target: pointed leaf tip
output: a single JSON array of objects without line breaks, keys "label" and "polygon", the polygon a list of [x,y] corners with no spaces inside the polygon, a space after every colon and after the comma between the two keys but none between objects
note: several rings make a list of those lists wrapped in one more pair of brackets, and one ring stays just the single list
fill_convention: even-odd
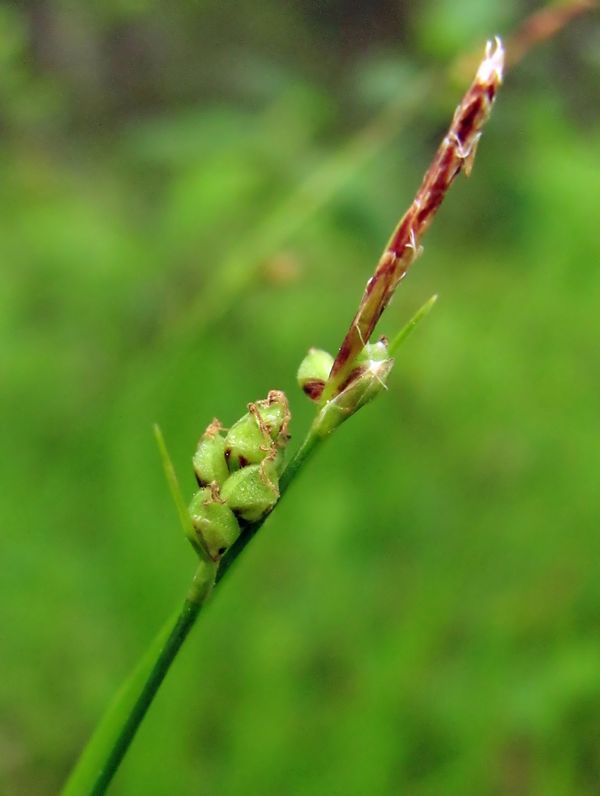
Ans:
[{"label": "pointed leaf tip", "polygon": [[435,305],[438,299],[438,294],[433,294],[419,309],[408,322],[393,339],[389,345],[388,350],[390,356],[394,355],[405,340],[414,330],[419,323],[428,315]]}]

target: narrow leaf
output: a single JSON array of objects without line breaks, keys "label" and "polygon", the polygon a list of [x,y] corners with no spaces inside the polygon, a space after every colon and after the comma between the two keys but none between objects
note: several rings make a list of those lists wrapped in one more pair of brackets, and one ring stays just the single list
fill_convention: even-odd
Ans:
[{"label": "narrow leaf", "polygon": [[414,330],[419,323],[428,315],[436,303],[438,298],[438,294],[434,294],[414,315],[392,340],[387,348],[390,356],[394,355],[407,338]]},{"label": "narrow leaf", "polygon": [[159,451],[165,477],[178,514],[183,531],[201,558],[210,561],[208,554],[202,545],[194,529],[188,509],[182,493],[173,463],[168,451],[162,432],[158,424],[154,424],[153,428],[154,434]]}]

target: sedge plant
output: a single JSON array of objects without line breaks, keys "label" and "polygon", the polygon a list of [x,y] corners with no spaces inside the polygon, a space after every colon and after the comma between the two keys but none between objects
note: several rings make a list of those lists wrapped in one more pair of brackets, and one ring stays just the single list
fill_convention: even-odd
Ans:
[{"label": "sedge plant", "polygon": [[210,422],[197,444],[192,461],[198,489],[189,502],[184,498],[160,429],[154,429],[165,473],[183,530],[197,558],[195,571],[182,606],[167,623],[118,694],[97,727],[65,785],[62,796],[98,796],[106,791],[171,665],[210,597],[229,573],[235,560],[257,533],[310,457],[345,421],[387,389],[387,380],[402,343],[436,303],[434,295],[394,337],[372,340],[375,328],[397,287],[422,251],[422,238],[457,175],[470,173],[483,126],[488,118],[502,78],[504,51],[499,38],[489,44],[471,85],[466,92],[410,206],[393,233],[368,283],[353,319],[335,357],[319,349],[311,347],[298,370],[298,384],[315,406],[315,415],[302,444],[287,462],[291,415],[286,394],[273,388],[264,399],[249,403],[245,414],[227,428],[216,418]]}]

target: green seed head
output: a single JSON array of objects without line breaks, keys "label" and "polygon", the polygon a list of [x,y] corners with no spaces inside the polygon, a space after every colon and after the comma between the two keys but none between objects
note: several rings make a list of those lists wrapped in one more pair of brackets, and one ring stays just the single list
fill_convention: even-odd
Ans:
[{"label": "green seed head", "polygon": [[300,387],[303,391],[311,400],[316,401],[320,399],[325,384],[329,376],[334,360],[332,356],[326,351],[314,348],[311,348],[300,364],[297,374],[297,380]]},{"label": "green seed head", "polygon": [[266,459],[260,464],[255,464],[247,466],[232,474],[223,486],[221,496],[228,506],[239,518],[248,522],[256,522],[266,515],[275,505],[279,497],[279,493],[277,467],[274,460]]},{"label": "green seed head", "polygon": [[225,456],[230,473],[249,465],[258,464],[277,450],[285,446],[289,438],[287,431],[290,415],[287,399],[283,392],[274,390],[268,393],[267,399],[248,404],[249,411],[231,427],[224,441]]},{"label": "green seed head", "polygon": [[193,526],[200,540],[214,561],[218,561],[240,535],[240,527],[230,507],[220,497],[217,488],[215,484],[210,488],[204,488],[197,492],[192,499],[189,510]]},{"label": "green seed head", "polygon": [[197,480],[200,486],[205,486],[214,482],[221,486],[229,475],[225,455],[225,440],[220,432],[222,427],[218,420],[214,419],[202,436],[193,457],[193,465]]}]

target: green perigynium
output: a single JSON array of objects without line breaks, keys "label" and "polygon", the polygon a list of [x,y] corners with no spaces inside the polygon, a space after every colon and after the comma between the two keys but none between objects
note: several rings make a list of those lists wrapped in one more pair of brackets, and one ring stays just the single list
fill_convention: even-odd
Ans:
[{"label": "green perigynium", "polygon": [[220,496],[218,486],[214,482],[211,487],[204,488],[197,492],[192,499],[189,509],[190,515],[194,529],[212,559],[217,562],[222,556],[240,536],[240,526],[232,510]]},{"label": "green perigynium", "polygon": [[233,472],[250,464],[258,464],[279,449],[285,447],[289,439],[287,432],[290,416],[287,399],[283,391],[271,390],[266,399],[248,404],[248,412],[231,427],[225,438],[224,452],[229,471]]},{"label": "green perigynium", "polygon": [[300,387],[307,396],[313,401],[318,402],[320,398],[325,384],[329,376],[334,360],[333,356],[327,352],[323,350],[315,348],[311,348],[299,366],[297,373],[297,380]]},{"label": "green perigynium", "polygon": [[256,522],[264,517],[275,505],[279,497],[279,478],[277,464],[273,459],[266,459],[260,464],[249,465],[232,474],[223,487],[222,496],[235,514],[241,519],[247,522]]},{"label": "green perigynium", "polygon": [[221,486],[229,475],[225,454],[225,440],[221,433],[222,427],[219,421],[215,418],[202,435],[193,458],[193,466],[199,486],[206,486],[214,482]]}]

